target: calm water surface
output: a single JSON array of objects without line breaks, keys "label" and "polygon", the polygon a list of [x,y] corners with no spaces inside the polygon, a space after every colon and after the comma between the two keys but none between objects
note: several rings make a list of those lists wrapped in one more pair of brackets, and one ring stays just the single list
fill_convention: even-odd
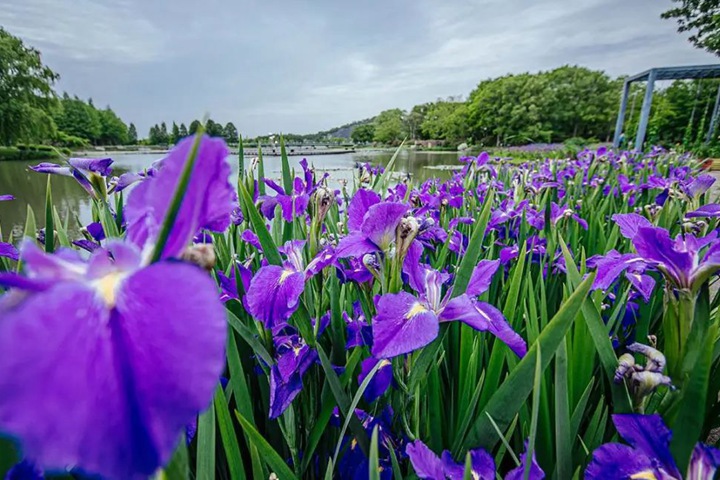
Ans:
[{"label": "calm water surface", "polygon": [[[45,193],[48,176],[31,171],[27,168],[40,162],[0,162],[0,194],[13,194],[16,200],[8,202],[0,202],[0,226],[2,237],[6,239],[11,230],[17,239],[22,235],[28,205],[34,210],[38,229],[44,226]],[[69,219],[70,230],[76,232],[79,225],[85,225],[91,221],[91,203],[87,194],[72,178],[52,176],[52,192],[54,203],[63,222]],[[403,151],[396,163],[396,170],[409,173],[420,181],[433,176],[444,178],[450,177],[450,171],[442,169],[443,166],[458,165],[456,153],[421,152],[413,152]],[[353,167],[358,162],[370,162],[374,164],[386,164],[392,156],[388,152],[357,152],[337,155],[308,156],[308,161],[320,172],[326,171],[330,174],[331,184],[336,185],[339,179],[351,179],[353,175]],[[121,154],[114,157],[114,174],[118,175],[129,171],[141,171],[163,156],[154,154]],[[279,157],[265,157],[265,175],[278,180],[281,176],[281,165]],[[291,164],[297,171],[301,170],[298,164],[302,157],[290,157]],[[237,155],[231,159],[234,166],[233,177],[237,176],[238,170]],[[246,156],[245,165],[250,164],[250,158]]]}]

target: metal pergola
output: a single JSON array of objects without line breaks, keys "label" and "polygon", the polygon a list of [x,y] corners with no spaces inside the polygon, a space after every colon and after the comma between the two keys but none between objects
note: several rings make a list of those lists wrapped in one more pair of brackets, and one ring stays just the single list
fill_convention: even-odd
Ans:
[{"label": "metal pergola", "polygon": [[[664,80],[699,79],[720,78],[720,64],[712,65],[685,66],[654,68],[629,77],[625,80],[621,102],[615,129],[613,145],[619,148],[631,84],[637,82],[647,82],[634,147],[641,150],[644,143],[650,114],[655,81]],[[708,143],[715,128],[720,102],[720,87],[719,89],[706,139]]]}]

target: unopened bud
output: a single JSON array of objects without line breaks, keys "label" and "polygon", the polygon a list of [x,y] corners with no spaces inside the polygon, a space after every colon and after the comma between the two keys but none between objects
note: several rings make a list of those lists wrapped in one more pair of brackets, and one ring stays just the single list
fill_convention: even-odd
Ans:
[{"label": "unopened bud", "polygon": [[313,201],[315,216],[315,221],[322,222],[330,208],[334,200],[334,196],[330,190],[324,187],[318,187],[313,194]]},{"label": "unopened bud", "polygon": [[362,259],[363,264],[370,272],[375,278],[379,278],[380,274],[380,264],[377,259],[377,257],[373,254],[365,254]]},{"label": "unopened bud", "polygon": [[409,217],[404,217],[397,226],[396,233],[396,242],[397,255],[402,259],[404,258],[410,246],[410,245],[417,235],[420,229],[420,225],[418,221],[415,217],[411,216]]},{"label": "unopened bud", "polygon": [[635,365],[635,360],[633,355],[629,353],[624,353],[619,359],[618,367],[615,372],[614,379],[614,383],[620,383],[628,374],[632,373],[633,368]]},{"label": "unopened bud", "polygon": [[216,259],[214,249],[212,244],[196,244],[186,248],[186,249],[181,256],[181,259],[188,262],[196,265],[208,271],[212,271],[216,263]]},{"label": "unopened bud", "polygon": [[658,350],[650,346],[638,343],[633,343],[627,347],[630,351],[642,354],[647,358],[647,363],[645,370],[657,372],[661,372],[665,369],[666,361],[665,356]]}]

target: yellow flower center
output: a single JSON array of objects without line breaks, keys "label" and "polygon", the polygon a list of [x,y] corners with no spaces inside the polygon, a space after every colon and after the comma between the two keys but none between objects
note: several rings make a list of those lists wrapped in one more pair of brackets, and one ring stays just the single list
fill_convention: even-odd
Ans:
[{"label": "yellow flower center", "polygon": [[418,315],[428,311],[428,309],[420,303],[419,302],[415,302],[412,307],[405,316],[405,318],[409,320]]},{"label": "yellow flower center", "polygon": [[105,302],[107,306],[111,308],[115,306],[117,286],[118,286],[125,276],[125,274],[118,272],[113,272],[102,277],[95,282],[95,287]]},{"label": "yellow flower center", "polygon": [[657,480],[657,478],[653,472],[649,470],[647,470],[631,475],[630,479],[634,480]]}]

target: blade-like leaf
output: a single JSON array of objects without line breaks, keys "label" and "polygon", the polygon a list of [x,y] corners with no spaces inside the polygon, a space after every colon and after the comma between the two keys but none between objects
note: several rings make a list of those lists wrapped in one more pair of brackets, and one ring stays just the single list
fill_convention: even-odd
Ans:
[{"label": "blade-like leaf", "polygon": [[543,352],[541,370],[545,369],[554,355],[558,347],[576,316],[591,287],[595,274],[591,274],[564,303],[558,312],[543,330],[536,341],[525,356],[511,372],[507,379],[503,382],[490,399],[483,412],[473,425],[464,443],[464,448],[481,446],[487,449],[492,449],[498,440],[494,429],[485,412],[489,413],[496,422],[500,430],[505,429],[525,402],[533,387],[534,373],[537,360],[537,349],[541,348]]}]

